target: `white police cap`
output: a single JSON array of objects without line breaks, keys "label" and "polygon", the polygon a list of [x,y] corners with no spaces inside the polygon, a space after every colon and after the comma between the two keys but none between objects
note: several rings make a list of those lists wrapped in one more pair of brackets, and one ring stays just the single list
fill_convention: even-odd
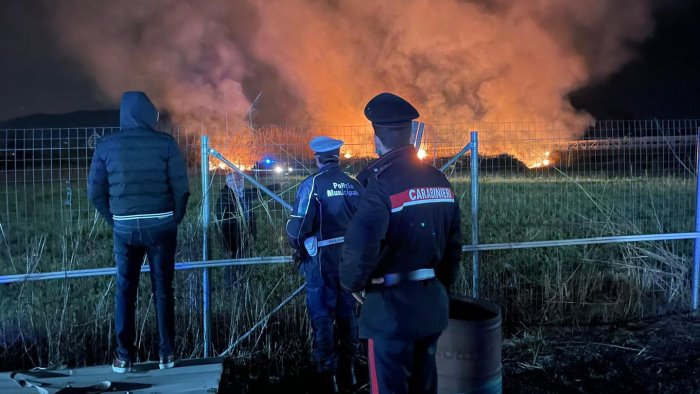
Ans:
[{"label": "white police cap", "polygon": [[309,144],[312,150],[317,153],[321,153],[334,151],[339,149],[345,143],[341,140],[332,138],[325,136],[321,136],[315,138],[311,140]]}]

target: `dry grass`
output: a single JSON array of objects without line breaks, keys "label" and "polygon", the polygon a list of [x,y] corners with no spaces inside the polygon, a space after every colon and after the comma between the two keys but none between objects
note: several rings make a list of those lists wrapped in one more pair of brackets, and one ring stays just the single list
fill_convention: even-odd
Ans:
[{"label": "dry grass", "polygon": [[[639,318],[687,307],[691,242],[678,241],[481,252],[481,295],[496,301],[503,307],[506,327],[511,331],[554,324],[582,324]],[[484,178],[481,184],[480,226],[482,243],[522,240],[566,239],[593,236],[682,231],[689,230],[694,185],[683,179],[543,179],[534,177],[523,179]],[[19,283],[0,287],[0,362],[5,368],[70,364],[80,365],[110,362],[113,345],[113,277]],[[0,272],[7,274],[90,268],[113,265],[111,253],[111,233],[88,207],[82,212],[54,212],[42,223],[25,227],[9,226],[0,220]],[[303,282],[293,265],[244,267],[241,282],[233,286],[225,281],[226,269],[211,269],[212,348],[218,353],[225,349]],[[236,349],[233,356],[244,357],[263,353],[271,359],[285,352],[290,340],[309,339],[309,328],[303,298],[299,297],[268,322],[267,328],[254,333]],[[177,271],[175,281],[177,310],[178,352],[185,357],[202,356],[201,271]],[[286,214],[262,195],[256,205],[258,229],[254,256],[289,254],[283,234]],[[137,303],[138,341],[141,359],[156,359],[158,339],[148,277],[142,276]],[[178,261],[193,261],[201,259],[200,195],[191,198],[188,217],[179,229]],[[463,212],[466,244],[469,239],[469,182],[464,179],[454,179]],[[465,255],[456,290],[468,294],[471,284],[471,255]],[[224,258],[215,220],[211,230],[211,258]],[[536,330],[528,340],[533,342],[531,368],[538,366]],[[17,206],[17,210],[32,208],[52,213],[50,205],[37,207]],[[283,190],[288,201],[295,188]]]}]

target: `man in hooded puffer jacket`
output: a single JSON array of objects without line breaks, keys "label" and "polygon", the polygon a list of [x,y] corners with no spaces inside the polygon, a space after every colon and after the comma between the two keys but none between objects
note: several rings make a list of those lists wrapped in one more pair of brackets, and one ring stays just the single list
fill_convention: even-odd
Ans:
[{"label": "man in hooded puffer jacket", "polygon": [[160,114],[145,93],[133,91],[123,93],[120,109],[120,131],[99,140],[93,156],[88,179],[88,196],[101,215],[114,229],[114,254],[116,262],[116,289],[115,328],[117,343],[116,356],[112,365],[113,371],[119,373],[130,372],[136,357],[135,336],[135,314],[136,298],[141,267],[145,255],[148,259],[160,339],[160,369],[173,368],[176,361],[175,346],[173,279],[177,232],[177,226],[185,216],[189,193],[186,163],[172,135],[154,130]]}]

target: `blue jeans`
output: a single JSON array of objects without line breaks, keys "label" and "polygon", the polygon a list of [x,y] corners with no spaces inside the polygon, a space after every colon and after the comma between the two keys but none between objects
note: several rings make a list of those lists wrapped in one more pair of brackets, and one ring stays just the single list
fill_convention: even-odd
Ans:
[{"label": "blue jeans", "polygon": [[321,249],[318,255],[307,260],[301,264],[300,269],[306,280],[306,302],[313,333],[313,355],[318,372],[336,372],[343,376],[348,374],[359,349],[357,319],[355,315],[355,308],[356,302],[352,294],[341,287],[338,276],[338,265],[340,261],[340,253],[342,245],[335,245]]},{"label": "blue jeans", "polygon": [[160,339],[160,356],[174,355],[174,300],[172,283],[174,278],[174,259],[176,247],[177,225],[172,217],[157,219],[153,218],[149,219],[118,220],[114,222],[114,252],[116,263],[116,296],[115,327],[117,342],[117,355],[121,360],[135,359],[136,351],[135,344],[135,313],[137,292],[141,267],[145,255],[148,257],[150,269],[151,287],[155,302],[157,321]]}]

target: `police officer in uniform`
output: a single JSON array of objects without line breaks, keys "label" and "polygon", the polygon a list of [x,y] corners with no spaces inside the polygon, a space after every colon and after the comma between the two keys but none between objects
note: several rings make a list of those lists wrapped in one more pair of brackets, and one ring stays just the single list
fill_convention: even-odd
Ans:
[{"label": "police officer in uniform", "polygon": [[359,321],[359,336],[368,340],[371,393],[437,393],[437,376],[435,358],[437,339],[448,324],[448,289],[455,276],[461,256],[460,210],[450,183],[440,171],[418,159],[416,149],[410,143],[411,121],[419,116],[417,110],[401,97],[388,93],[382,93],[370,100],[365,109],[365,116],[372,122],[376,149],[381,157],[358,175],[358,180],[366,187],[355,215],[346,233],[340,270],[340,279],[343,286],[363,300]]},{"label": "police officer in uniform", "polygon": [[351,293],[340,286],[338,272],[345,232],[359,201],[362,188],[357,181],[344,173],[339,166],[339,151],[343,141],[326,137],[317,137],[309,143],[315,155],[318,173],[308,177],[300,184],[294,205],[294,211],[286,225],[287,236],[292,247],[296,249],[301,271],[306,281],[306,301],[313,332],[313,356],[320,378],[321,392],[350,391],[355,384],[353,362],[358,353],[357,320],[355,313],[356,302]]}]

